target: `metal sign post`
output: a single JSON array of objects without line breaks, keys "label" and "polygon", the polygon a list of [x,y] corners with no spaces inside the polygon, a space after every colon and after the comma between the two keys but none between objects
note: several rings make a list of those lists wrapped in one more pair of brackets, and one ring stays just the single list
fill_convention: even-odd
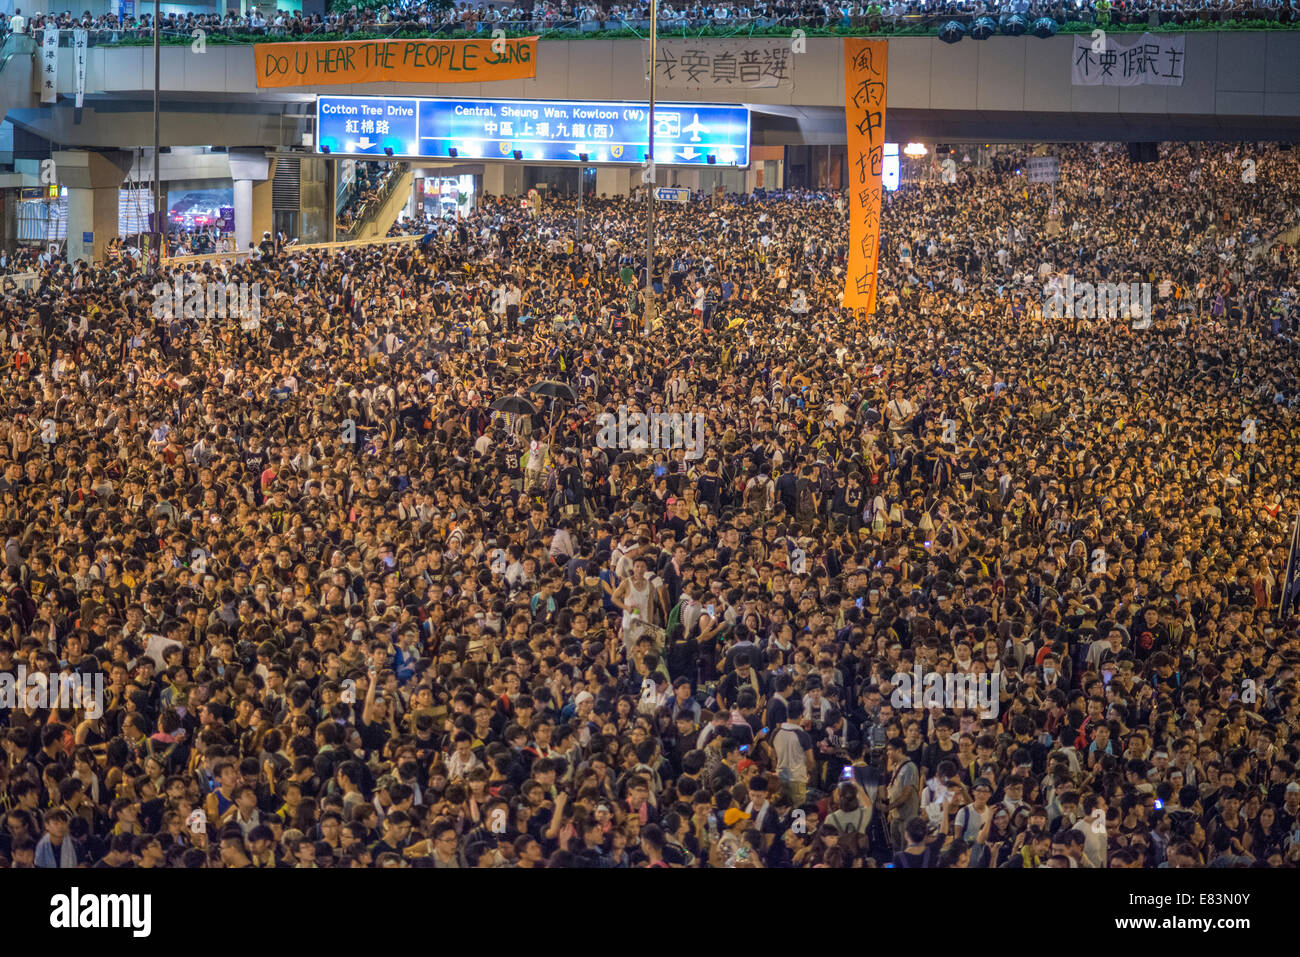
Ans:
[{"label": "metal sign post", "polygon": [[648,116],[648,148],[646,156],[647,168],[652,178],[646,183],[647,203],[646,261],[645,291],[644,334],[648,336],[652,329],[654,314],[654,298],[653,281],[655,226],[655,173],[654,154],[657,33],[657,0],[650,0],[650,35],[648,73],[649,81]]}]

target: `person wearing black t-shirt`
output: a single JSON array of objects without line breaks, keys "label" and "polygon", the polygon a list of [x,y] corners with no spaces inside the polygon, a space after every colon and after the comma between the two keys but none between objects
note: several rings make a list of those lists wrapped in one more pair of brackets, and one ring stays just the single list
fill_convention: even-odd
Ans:
[{"label": "person wearing black t-shirt", "polygon": [[936,740],[925,746],[922,751],[919,759],[913,758],[922,769],[923,778],[927,780],[933,776],[941,761],[948,759],[957,762],[959,749],[952,736],[956,726],[950,717],[945,716],[938,719],[935,725]]},{"label": "person wearing black t-shirt", "polygon": [[924,817],[917,817],[908,822],[905,833],[907,843],[905,848],[894,854],[892,865],[897,868],[934,868],[938,860],[940,845],[937,834],[931,834],[928,822]]},{"label": "person wearing black t-shirt", "polygon": [[704,474],[696,480],[697,497],[700,503],[709,505],[715,512],[719,508],[722,489],[722,483],[720,475],[718,474],[719,464],[716,459],[709,459],[706,463]]},{"label": "person wearing black t-shirt", "polygon": [[369,685],[358,730],[364,747],[368,753],[382,749],[395,730],[394,720],[389,703],[384,697],[376,694],[379,675],[372,669],[369,675]]}]

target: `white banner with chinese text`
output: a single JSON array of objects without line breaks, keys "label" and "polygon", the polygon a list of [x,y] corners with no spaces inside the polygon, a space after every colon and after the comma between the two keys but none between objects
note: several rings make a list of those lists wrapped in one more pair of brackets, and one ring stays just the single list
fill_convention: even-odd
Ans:
[{"label": "white banner with chinese text", "polygon": [[1182,85],[1184,76],[1185,35],[1157,35],[1145,33],[1139,38],[1127,41],[1113,34],[1093,38],[1089,35],[1075,36],[1072,52],[1072,84],[1091,86]]},{"label": "white banner with chinese text", "polygon": [[86,82],[88,37],[88,29],[73,29],[75,64],[75,107],[82,109]]},{"label": "white banner with chinese text", "polygon": [[792,52],[790,39],[661,39],[657,42],[656,59],[656,82],[659,87],[676,90],[713,91],[743,88],[789,88],[792,84]]},{"label": "white banner with chinese text", "polygon": [[41,103],[54,103],[57,99],[57,79],[58,47],[58,28],[43,27],[43,39],[41,51]]}]

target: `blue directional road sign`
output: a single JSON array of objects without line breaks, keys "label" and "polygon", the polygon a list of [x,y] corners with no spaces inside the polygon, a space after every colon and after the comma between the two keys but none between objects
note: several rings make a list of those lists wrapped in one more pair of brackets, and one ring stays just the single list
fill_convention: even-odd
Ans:
[{"label": "blue directional road sign", "polygon": [[656,187],[654,191],[656,201],[667,202],[688,203],[691,199],[691,190],[686,188],[674,187]]},{"label": "blue directional road sign", "polygon": [[[645,161],[648,149],[648,108],[646,103],[614,102],[330,96],[317,96],[317,151],[348,155],[386,155],[386,147],[399,157],[450,159],[455,148],[456,158],[480,160],[514,160],[517,150],[524,161],[576,163],[585,152],[588,165],[616,164],[639,165]],[[707,165],[742,167],[749,165],[750,112],[745,106],[708,104],[655,104],[655,163],[664,166]]]},{"label": "blue directional road sign", "polygon": [[319,96],[317,104],[317,149],[328,147],[330,153],[385,155],[385,147],[391,147],[396,155],[416,155],[418,101],[413,98]]}]

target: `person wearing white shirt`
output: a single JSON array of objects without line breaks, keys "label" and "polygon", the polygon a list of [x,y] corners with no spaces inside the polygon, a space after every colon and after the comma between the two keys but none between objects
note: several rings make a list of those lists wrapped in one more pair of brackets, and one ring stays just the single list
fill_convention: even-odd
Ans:
[{"label": "person wearing white shirt", "polygon": [[704,301],[706,297],[706,287],[701,283],[699,283],[693,293],[693,298],[692,311],[701,316],[703,312]]},{"label": "person wearing white shirt", "polygon": [[897,389],[894,398],[886,405],[886,416],[889,421],[889,426],[892,431],[899,432],[906,430],[916,412],[916,407],[905,395],[902,389]]},{"label": "person wearing white shirt", "polygon": [[945,781],[941,773],[937,773],[927,784],[922,793],[921,803],[924,810],[931,823],[937,826],[941,823],[944,810],[944,804],[948,797],[955,792]]},{"label": "person wearing white shirt", "polygon": [[483,766],[472,750],[472,739],[467,732],[461,732],[456,735],[456,741],[452,753],[447,757],[446,764],[448,776],[450,780],[464,779],[470,771]]}]

